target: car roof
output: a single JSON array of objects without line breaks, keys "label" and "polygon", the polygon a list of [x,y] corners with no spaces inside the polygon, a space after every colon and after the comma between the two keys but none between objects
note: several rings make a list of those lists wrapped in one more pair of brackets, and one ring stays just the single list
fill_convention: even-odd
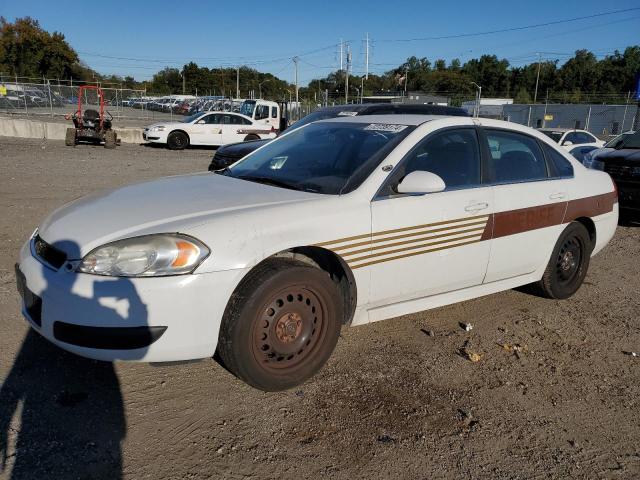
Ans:
[{"label": "car roof", "polygon": [[432,115],[439,114],[457,116],[469,116],[467,111],[459,107],[429,104],[415,104],[393,103],[371,103],[369,104],[352,104],[329,106],[317,109],[316,112],[327,112],[336,111],[355,112],[361,115],[370,114],[386,114],[386,112],[401,114],[410,114]]},{"label": "car roof", "polygon": [[419,125],[429,121],[451,117],[447,115],[427,115],[405,114],[391,114],[389,115],[364,115],[341,117],[320,120],[314,123],[327,123],[338,122],[342,123],[381,124],[394,124],[412,126]]},{"label": "car roof", "polygon": [[572,128],[540,128],[537,130],[544,132],[563,132],[561,133],[574,131],[579,132],[586,132],[585,130]]}]

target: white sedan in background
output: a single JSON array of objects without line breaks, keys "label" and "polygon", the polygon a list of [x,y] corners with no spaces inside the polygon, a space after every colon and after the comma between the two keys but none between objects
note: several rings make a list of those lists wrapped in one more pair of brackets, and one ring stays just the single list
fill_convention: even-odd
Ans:
[{"label": "white sedan in background", "polygon": [[143,139],[151,143],[166,144],[170,149],[177,150],[183,149],[190,145],[199,146],[217,146],[249,140],[268,139],[276,137],[275,129],[241,114],[229,112],[200,112],[185,118],[181,121],[165,122],[156,123],[145,128],[143,132]]},{"label": "white sedan in background", "polygon": [[292,388],[315,374],[332,354],[342,326],[367,324],[527,285],[531,291],[548,298],[565,299],[576,293],[586,276],[591,256],[600,251],[614,235],[618,219],[617,195],[611,178],[604,172],[588,169],[544,136],[530,128],[498,120],[422,115],[350,116],[316,122],[282,135],[225,170],[164,178],[97,193],[60,207],[46,218],[22,247],[16,271],[23,313],[35,330],[63,349],[101,360],[172,361],[211,357],[216,350],[227,368],[246,382],[265,391]]},{"label": "white sedan in background", "polygon": [[589,132],[584,130],[557,128],[540,128],[539,131],[550,138],[568,151],[572,151],[576,145],[587,146],[592,146],[596,148],[602,147],[605,143],[604,141],[599,139]]}]

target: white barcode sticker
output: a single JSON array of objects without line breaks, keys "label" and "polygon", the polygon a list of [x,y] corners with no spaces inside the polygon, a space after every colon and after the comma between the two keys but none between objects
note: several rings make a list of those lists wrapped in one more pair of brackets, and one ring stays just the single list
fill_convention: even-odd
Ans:
[{"label": "white barcode sticker", "polygon": [[397,133],[407,128],[407,125],[391,124],[369,124],[363,129],[366,130],[376,131],[389,132]]}]

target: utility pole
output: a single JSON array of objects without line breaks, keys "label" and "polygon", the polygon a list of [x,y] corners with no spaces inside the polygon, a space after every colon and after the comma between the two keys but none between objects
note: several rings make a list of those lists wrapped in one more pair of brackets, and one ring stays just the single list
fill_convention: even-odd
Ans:
[{"label": "utility pole", "polygon": [[405,99],[407,95],[407,94],[408,72],[409,68],[407,65],[405,68],[405,77],[404,94]]},{"label": "utility pole", "polygon": [[342,72],[343,68],[343,42],[341,38],[340,40],[340,69]]},{"label": "utility pole", "polygon": [[182,76],[182,93],[184,96],[185,92],[185,69],[183,69]]},{"label": "utility pole", "polygon": [[345,104],[348,103],[348,92],[349,76],[351,61],[351,54],[350,47],[347,43],[346,61],[345,82]]},{"label": "utility pole", "polygon": [[239,66],[237,66],[237,70],[236,87],[236,98],[239,99],[240,97],[239,77]]},{"label": "utility pole", "polygon": [[365,43],[366,41],[365,48],[365,79],[369,80],[368,79],[369,61],[369,37],[367,32],[366,34],[366,38]]},{"label": "utility pole", "polygon": [[295,92],[296,106],[298,103],[299,99],[299,95],[298,74],[298,65],[299,57],[295,56],[292,60],[293,60],[295,67]]},{"label": "utility pole", "polygon": [[535,104],[537,101],[538,88],[540,72],[541,64],[541,55],[542,54],[538,53],[538,60],[537,71],[536,82],[535,86],[534,99],[533,103]]}]

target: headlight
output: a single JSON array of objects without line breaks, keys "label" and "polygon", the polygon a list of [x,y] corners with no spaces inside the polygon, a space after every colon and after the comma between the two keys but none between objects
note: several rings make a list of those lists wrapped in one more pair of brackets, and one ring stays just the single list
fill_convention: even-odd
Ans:
[{"label": "headlight", "polygon": [[182,234],[155,234],[121,240],[104,245],[95,249],[85,256],[77,268],[77,272],[109,276],[134,277],[164,276],[191,273],[210,253],[209,249],[197,239]]},{"label": "headlight", "polygon": [[153,127],[152,126],[151,131],[163,131],[165,130],[165,126],[155,126],[157,127]]}]

